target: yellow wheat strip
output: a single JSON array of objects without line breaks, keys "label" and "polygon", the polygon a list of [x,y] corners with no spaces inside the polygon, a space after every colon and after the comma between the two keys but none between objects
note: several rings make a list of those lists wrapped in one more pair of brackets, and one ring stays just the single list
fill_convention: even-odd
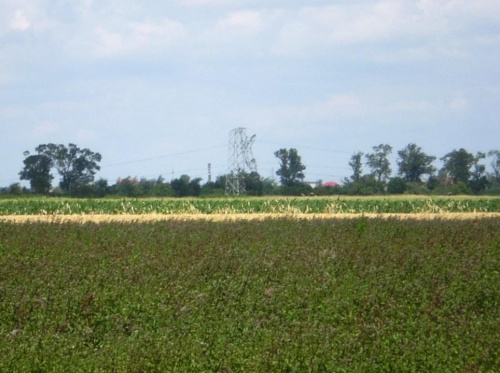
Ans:
[{"label": "yellow wheat strip", "polygon": [[291,213],[248,213],[246,214],[142,214],[138,215],[132,214],[108,215],[104,214],[88,215],[10,215],[0,216],[0,222],[10,222],[19,223],[36,222],[59,223],[71,222],[84,223],[90,222],[95,223],[118,222],[127,222],[134,223],[160,221],[171,220],[190,221],[194,220],[217,221],[260,220],[269,219],[279,219],[283,218],[292,219],[357,219],[363,217],[373,219],[406,219],[429,220],[437,219],[444,220],[462,220],[467,219],[472,220],[486,218],[500,218],[500,213],[413,213],[403,214],[391,213],[379,214],[369,213],[365,214],[353,213],[317,214]]}]

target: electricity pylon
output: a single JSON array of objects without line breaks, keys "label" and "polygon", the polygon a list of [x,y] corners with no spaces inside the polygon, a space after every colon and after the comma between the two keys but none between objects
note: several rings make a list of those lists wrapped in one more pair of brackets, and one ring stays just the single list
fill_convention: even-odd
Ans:
[{"label": "electricity pylon", "polygon": [[230,131],[228,153],[228,171],[226,176],[225,189],[225,195],[240,195],[244,193],[246,188],[245,187],[244,176],[253,172],[257,172],[257,165],[252,153],[252,146],[255,140],[255,134],[249,138],[247,137],[245,128],[240,127]]}]

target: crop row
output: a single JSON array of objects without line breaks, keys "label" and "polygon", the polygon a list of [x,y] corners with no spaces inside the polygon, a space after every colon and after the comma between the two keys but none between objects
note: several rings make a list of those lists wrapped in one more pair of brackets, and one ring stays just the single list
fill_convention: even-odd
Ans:
[{"label": "crop row", "polygon": [[366,372],[500,372],[500,317],[500,218],[475,221],[425,221],[373,220],[360,218],[349,220],[290,220],[246,221],[215,223],[204,221],[168,221],[140,224],[0,224],[0,372],[202,372]]},{"label": "crop row", "polygon": [[386,198],[239,198],[199,199],[56,199],[47,198],[7,200],[0,201],[0,215],[79,214],[220,214],[247,213],[326,213],[330,214],[341,213],[415,213],[500,212],[500,198],[491,197],[477,198],[453,198],[449,197],[429,198],[414,197],[402,198],[391,198]]}]

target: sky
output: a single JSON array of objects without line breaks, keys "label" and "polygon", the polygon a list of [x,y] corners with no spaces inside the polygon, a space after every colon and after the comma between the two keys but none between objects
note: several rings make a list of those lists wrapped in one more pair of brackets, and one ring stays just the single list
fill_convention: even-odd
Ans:
[{"label": "sky", "polygon": [[397,152],[412,142],[437,159],[435,166],[440,167],[439,159],[454,149],[464,148],[472,153],[500,148],[500,0],[170,0],[0,0],[0,187],[18,182],[26,149],[32,152],[40,143],[73,144],[102,154],[101,169],[96,176],[113,183],[120,177],[156,178],[161,174],[167,181],[185,174],[208,181],[207,164],[211,164],[213,178],[228,171],[230,132],[243,126],[248,136],[256,135],[252,150],[261,177],[274,177],[280,163],[273,153],[280,148],[296,148],[301,156],[307,181],[340,181],[353,173],[347,162],[355,151],[372,152],[372,147],[384,143],[395,148],[391,158],[395,174]]}]

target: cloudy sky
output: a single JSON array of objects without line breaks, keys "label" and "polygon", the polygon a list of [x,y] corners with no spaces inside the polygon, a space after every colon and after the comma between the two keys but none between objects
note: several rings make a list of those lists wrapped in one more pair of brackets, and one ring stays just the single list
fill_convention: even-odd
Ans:
[{"label": "cloudy sky", "polygon": [[354,151],[370,152],[372,147],[385,142],[398,151],[412,141],[437,158],[461,146],[471,152],[500,149],[500,0],[141,0],[0,0],[0,187],[17,182],[24,152],[44,143],[73,143],[103,154],[99,176],[113,182],[119,177],[132,176],[154,178],[161,174],[167,179],[185,174],[207,180],[207,163],[211,163],[214,176],[227,171],[229,132],[236,127],[246,127],[248,135],[257,135],[253,150],[261,176],[270,177],[279,167],[273,153],[280,148],[297,148],[306,167],[306,180],[339,180],[351,174],[347,161]]}]

